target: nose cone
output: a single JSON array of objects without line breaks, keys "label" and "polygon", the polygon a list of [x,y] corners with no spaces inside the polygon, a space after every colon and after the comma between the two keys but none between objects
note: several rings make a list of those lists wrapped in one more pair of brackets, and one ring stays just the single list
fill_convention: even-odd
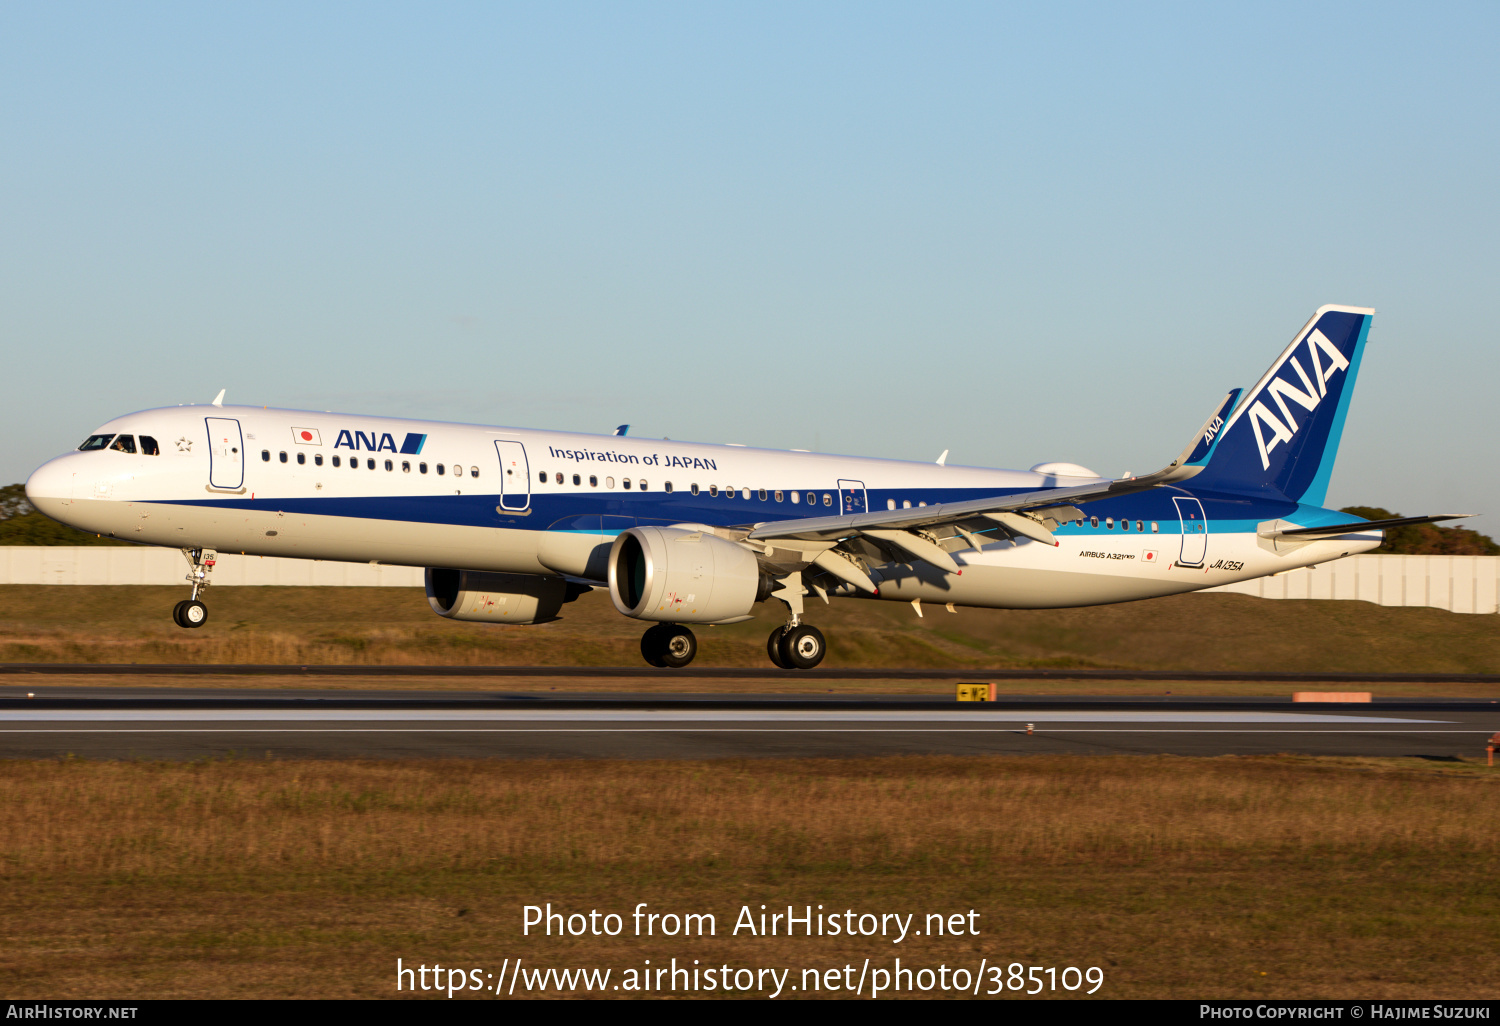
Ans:
[{"label": "nose cone", "polygon": [[37,509],[53,519],[64,520],[62,512],[74,497],[74,485],[77,474],[77,463],[74,454],[51,460],[35,471],[28,479],[25,486],[27,498]]}]

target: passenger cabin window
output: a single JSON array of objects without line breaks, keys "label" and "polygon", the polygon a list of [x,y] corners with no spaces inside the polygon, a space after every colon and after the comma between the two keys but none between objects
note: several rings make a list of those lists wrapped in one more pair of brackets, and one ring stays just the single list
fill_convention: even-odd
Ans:
[{"label": "passenger cabin window", "polygon": [[296,456],[296,460],[299,465],[306,465],[306,454],[302,452],[298,452]]},{"label": "passenger cabin window", "polygon": [[317,466],[322,466],[324,461],[322,454],[314,454],[314,464]]},{"label": "passenger cabin window", "polygon": [[596,475],[589,475],[589,483],[590,487],[598,487],[598,479]]},{"label": "passenger cabin window", "polygon": [[892,510],[896,509],[896,501],[893,499],[887,499],[887,509]]},{"label": "passenger cabin window", "polygon": [[613,489],[615,485],[615,481],[613,477],[606,477],[605,481],[607,489]]},{"label": "passenger cabin window", "polygon": [[475,466],[470,468],[470,476],[473,478],[480,478],[480,472],[479,467]]},{"label": "passenger cabin window", "polygon": [[1151,533],[1159,533],[1159,522],[1151,522]]},{"label": "passenger cabin window", "polygon": [[581,475],[575,473],[572,476],[572,483],[575,487],[581,485]]},{"label": "passenger cabin window", "polygon": [[341,457],[337,455],[333,455],[331,459],[332,466],[336,468],[341,466]]},{"label": "passenger cabin window", "polygon": [[776,490],[774,493],[774,498],[777,503],[784,501],[784,494],[782,490]]},{"label": "passenger cabin window", "polygon": [[622,478],[622,487],[626,490],[630,490],[632,486],[631,478]]},{"label": "passenger cabin window", "polygon": [[1136,532],[1143,532],[1144,529],[1143,522],[1137,519],[1136,524]]},{"label": "passenger cabin window", "polygon": [[709,487],[709,493],[710,497],[717,497],[718,493],[717,485],[712,485],[712,483]]},{"label": "passenger cabin window", "polygon": [[768,497],[768,493],[766,489],[762,488],[758,492],[758,497],[760,501],[767,501]]},{"label": "passenger cabin window", "polygon": [[419,473],[424,474],[428,473],[428,466],[424,461],[418,464]]},{"label": "passenger cabin window", "polygon": [[1124,531],[1129,531],[1130,527],[1130,522],[1127,518],[1120,521],[1121,525],[1121,529]]},{"label": "passenger cabin window", "polygon": [[436,471],[437,475],[441,476],[445,474],[445,469],[443,464],[436,464]]},{"label": "passenger cabin window", "polygon": [[114,442],[110,447],[111,450],[125,453],[134,454],[136,451],[134,436],[127,434],[122,434],[116,437]]},{"label": "passenger cabin window", "polygon": [[288,455],[285,451],[279,452],[279,462],[284,464],[288,462]]},{"label": "passenger cabin window", "polygon": [[102,434],[98,435],[91,435],[78,447],[78,451],[90,451],[105,449],[114,436],[110,434]]},{"label": "passenger cabin window", "polygon": [[1092,528],[1097,529],[1099,526],[1099,519],[1096,515],[1090,518],[1090,524]]},{"label": "passenger cabin window", "polygon": [[700,494],[700,487],[695,483],[690,486],[691,494],[695,496]]},{"label": "passenger cabin window", "polygon": [[[637,483],[638,490],[647,490],[647,482],[643,479]],[[667,490],[670,491],[670,484]]]},{"label": "passenger cabin window", "polygon": [[389,459],[384,460],[384,467],[387,472],[393,471],[394,467],[393,461]]},{"label": "passenger cabin window", "polygon": [[376,462],[374,458],[367,458],[367,468],[372,471],[376,469]]},{"label": "passenger cabin window", "polygon": [[539,483],[543,484],[547,484],[547,473],[544,471],[539,473]]},{"label": "passenger cabin window", "polygon": [[402,461],[402,467],[403,473],[410,473],[411,469],[411,465],[409,461]]},{"label": "passenger cabin window", "polygon": [[911,502],[908,498],[908,500],[903,500],[902,504],[902,508],[911,508]]},{"label": "passenger cabin window", "polygon": [[[669,494],[673,492],[673,484],[669,481],[664,484],[664,491]],[[640,485],[640,490],[645,490],[646,486],[645,482],[643,480]]]},{"label": "passenger cabin window", "polygon": [[142,454],[152,456],[159,455],[160,451],[159,445],[153,437],[142,435],[139,440]]},{"label": "passenger cabin window", "polygon": [[792,491],[790,494],[790,500],[792,504],[800,504],[800,493],[796,491]]},{"label": "passenger cabin window", "polygon": [[557,472],[555,476],[555,480],[556,484],[560,485],[564,484],[564,476],[561,472]]},{"label": "passenger cabin window", "polygon": [[832,498],[830,493],[824,493],[822,497],[824,506],[831,506],[832,502]]},{"label": "passenger cabin window", "polygon": [[261,455],[264,462],[270,462],[270,458],[271,459],[269,450],[263,450]]}]

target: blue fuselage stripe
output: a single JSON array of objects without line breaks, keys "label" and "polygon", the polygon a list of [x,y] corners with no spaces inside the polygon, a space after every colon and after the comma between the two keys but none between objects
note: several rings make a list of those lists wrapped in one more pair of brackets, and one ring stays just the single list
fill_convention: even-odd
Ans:
[{"label": "blue fuselage stripe", "polygon": [[[838,514],[837,493],[829,490],[835,504],[825,507],[820,501],[815,505],[742,498],[683,493],[533,493],[528,514],[500,509],[499,497],[493,494],[330,497],[219,497],[152,501],[174,505],[388,521],[531,530],[570,530],[609,535],[637,523],[666,524],[689,522],[728,527]],[[1163,489],[1092,502],[1079,507],[1089,516],[1099,518],[1101,527],[1065,525],[1059,533],[1070,534],[1102,530],[1105,519],[1156,522],[1164,533],[1177,532],[1180,521],[1171,496],[1194,495],[1202,502],[1211,533],[1254,532],[1259,523],[1284,518],[1308,526],[1348,521],[1348,515],[1287,501],[1189,492],[1181,487]],[[923,490],[928,505],[1017,493],[983,489]],[[911,489],[888,492],[870,489],[869,509],[879,511],[896,495],[911,496]]]}]

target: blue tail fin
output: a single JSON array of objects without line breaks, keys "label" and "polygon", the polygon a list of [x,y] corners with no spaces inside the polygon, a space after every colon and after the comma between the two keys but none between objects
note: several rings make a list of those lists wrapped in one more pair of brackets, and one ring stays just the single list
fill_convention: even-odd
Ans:
[{"label": "blue tail fin", "polygon": [[1259,382],[1247,392],[1218,433],[1200,473],[1192,481],[1194,488],[1281,497],[1314,505],[1323,504],[1373,314],[1372,309],[1340,306],[1321,306]]}]

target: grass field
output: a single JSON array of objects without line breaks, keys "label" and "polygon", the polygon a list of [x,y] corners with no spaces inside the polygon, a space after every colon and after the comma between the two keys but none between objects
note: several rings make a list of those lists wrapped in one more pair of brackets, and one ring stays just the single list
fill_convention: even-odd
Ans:
[{"label": "grass field", "polygon": [[[188,764],[65,761],[7,762],[0,769],[0,974],[7,997],[370,997],[394,995],[396,962],[498,971],[506,958],[549,967],[641,968],[643,961],[823,970],[850,964],[973,967],[979,962],[1103,968],[1106,997],[1500,997],[1499,773],[1471,763],[1284,758],[1024,758],[616,763],[465,761],[402,763],[223,761]],[[730,936],[741,904],[881,913],[978,913],[979,936],[876,938]],[[550,902],[560,910],[625,914],[627,932],[618,938],[521,936],[521,906]],[[714,913],[716,937],[633,939],[627,913],[642,900],[654,911]]]},{"label": "grass field", "polygon": [[[1420,608],[1389,608],[1361,602],[1263,600],[1239,595],[1188,595],[1105,607],[1032,611],[960,609],[955,615],[930,605],[919,619],[908,605],[855,600],[809,606],[809,620],[827,632],[831,647],[825,667],[1077,667],[1166,670],[1500,673],[1500,617]],[[197,631],[172,626],[168,613],[186,591],[167,587],[0,586],[0,662],[282,663],[392,665],[643,665],[637,648],[642,625],[616,614],[606,594],[595,593],[565,607],[560,622],[526,627],[452,622],[432,615],[421,592],[405,589],[241,587],[210,590],[211,620]],[[767,666],[764,637],[783,614],[766,607],[754,622],[700,630],[700,666]]]}]

